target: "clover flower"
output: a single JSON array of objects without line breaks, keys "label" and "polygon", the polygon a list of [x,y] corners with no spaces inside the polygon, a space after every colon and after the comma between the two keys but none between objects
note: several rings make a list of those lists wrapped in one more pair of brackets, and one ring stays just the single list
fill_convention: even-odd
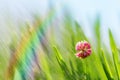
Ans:
[{"label": "clover flower", "polygon": [[81,58],[85,58],[90,55],[92,51],[91,52],[91,48],[90,43],[89,43],[86,41],[82,41],[77,43],[75,48],[77,52],[75,55],[77,56],[75,57]]}]

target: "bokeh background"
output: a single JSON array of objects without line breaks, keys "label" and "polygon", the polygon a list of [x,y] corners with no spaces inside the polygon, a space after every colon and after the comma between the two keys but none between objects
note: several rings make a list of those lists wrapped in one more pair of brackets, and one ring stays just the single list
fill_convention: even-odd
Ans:
[{"label": "bokeh background", "polygon": [[[69,16],[67,18],[74,21],[72,21],[72,22],[76,21],[79,25],[80,24],[82,29],[85,34],[86,37],[88,38],[92,45],[98,45],[97,44],[95,39],[94,28],[95,23],[99,18],[101,28],[100,29],[101,39],[101,43],[103,43],[107,48],[108,52],[110,52],[110,48],[109,39],[108,29],[110,29],[112,33],[117,44],[117,47],[119,50],[120,46],[120,36],[119,38],[120,32],[120,1],[118,0],[72,0],[0,0],[0,78],[1,76],[0,80],[3,80],[9,64],[9,62],[11,55],[11,49],[16,49],[17,44],[19,44],[21,39],[21,36],[26,34],[25,33],[30,29],[28,28],[32,28],[31,26],[37,25],[37,21],[38,19],[38,23],[40,19],[44,23],[50,26],[53,26],[51,30],[49,32],[48,28],[49,29],[48,27],[45,32],[47,35],[47,39],[52,36],[52,34],[55,34],[56,44],[64,43],[64,41],[60,40],[61,38],[61,31],[65,32],[64,31],[68,28],[64,28],[65,18],[65,16]],[[53,11],[54,14],[52,16],[56,17],[50,20],[51,21],[53,20],[52,24],[47,23],[46,18],[50,18],[48,16],[50,11]],[[53,33],[52,33],[52,29],[55,32]],[[45,44],[48,45],[49,42]],[[94,46],[93,46],[93,48],[97,48]],[[68,32],[66,35],[68,35],[69,31]],[[72,25],[72,24],[73,23],[69,24]],[[53,51],[49,52],[52,53],[52,52]]]},{"label": "bokeh background", "polygon": [[[89,37],[91,37],[91,28],[97,16],[99,15],[101,20],[102,34],[103,39],[107,39],[105,41],[106,44],[108,40],[107,33],[106,34],[107,30],[108,27],[112,29],[114,35],[118,43],[119,44],[120,44],[118,34],[120,34],[119,28],[120,16],[120,4],[119,0],[108,0],[102,1],[104,0],[99,1],[95,0],[90,1],[86,0],[82,1],[83,0],[73,0],[75,1],[69,0],[36,0],[32,1],[26,0],[10,0],[12,1],[6,0],[0,0],[0,35],[1,33],[0,37],[3,39],[8,39],[8,34],[11,33],[11,30],[18,33],[19,32],[19,28],[18,24],[27,22],[31,22],[33,19],[33,15],[37,14],[38,15],[42,16],[42,17],[46,16],[47,13],[50,8],[50,7],[54,7],[56,11],[56,15],[59,17],[64,11],[66,9],[69,11],[73,18],[84,26],[83,28],[86,32],[86,35]],[[8,26],[10,22],[12,27]],[[13,29],[10,29],[11,28]]]}]

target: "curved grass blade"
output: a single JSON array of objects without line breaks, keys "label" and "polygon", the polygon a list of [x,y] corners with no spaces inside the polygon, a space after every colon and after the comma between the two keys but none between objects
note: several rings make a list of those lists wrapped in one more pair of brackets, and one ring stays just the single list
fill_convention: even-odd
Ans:
[{"label": "curved grass blade", "polygon": [[74,80],[71,75],[71,73],[66,64],[62,58],[62,55],[61,57],[60,53],[56,47],[54,46],[53,48],[55,52],[56,56],[56,58],[62,71],[64,75],[66,80]]}]

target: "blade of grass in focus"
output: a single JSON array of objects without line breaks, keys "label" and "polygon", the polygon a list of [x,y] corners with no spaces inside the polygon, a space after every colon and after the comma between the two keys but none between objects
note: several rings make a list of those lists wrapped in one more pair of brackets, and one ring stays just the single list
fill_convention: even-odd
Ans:
[{"label": "blade of grass in focus", "polygon": [[120,79],[120,68],[118,58],[118,54],[119,56],[118,52],[115,42],[115,41],[112,34],[111,30],[109,28],[109,36],[110,44],[112,52],[113,59],[116,71],[118,79]]},{"label": "blade of grass in focus", "polygon": [[56,47],[55,46],[53,47],[56,55],[56,58],[62,70],[66,80],[73,80],[72,76],[71,75],[70,71],[67,66],[63,59],[62,60],[62,55],[61,57],[60,53]]},{"label": "blade of grass in focus", "polygon": [[104,54],[103,50],[101,48],[101,59],[104,70],[108,79],[109,80],[114,80],[114,79],[109,66]]}]

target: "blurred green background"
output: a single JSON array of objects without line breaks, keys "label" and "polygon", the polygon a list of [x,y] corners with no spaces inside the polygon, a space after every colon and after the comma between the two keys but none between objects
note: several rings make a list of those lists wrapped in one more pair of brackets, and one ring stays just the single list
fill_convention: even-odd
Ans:
[{"label": "blurred green background", "polygon": [[[0,15],[0,45],[1,43],[0,50],[0,80],[4,80],[7,78],[7,80],[64,80],[120,80],[120,44],[119,39],[120,41],[119,34],[120,34],[119,29],[120,29],[119,25],[119,1],[107,1],[109,0],[103,1],[104,0],[98,1],[94,0],[90,1],[87,0],[83,1],[73,0],[75,1],[53,0],[36,0],[32,1],[26,0],[10,0],[12,1],[4,0],[0,0],[0,10],[1,8]],[[11,59],[16,60],[15,55],[19,56],[20,54],[15,53],[20,45],[21,42],[24,42],[23,37],[30,38],[25,34],[33,34],[37,35],[36,27],[40,27],[40,30],[37,32],[40,34],[39,43],[34,47],[36,52],[38,62],[34,61],[33,56],[31,57],[28,53],[26,56],[30,57],[30,61],[29,58],[27,63],[30,63],[32,59],[32,61],[37,65],[31,67],[27,66],[23,66],[23,68],[34,71],[31,74],[23,71],[26,76],[26,79],[21,76],[23,73],[19,71],[19,67],[26,61],[20,60],[24,62],[20,64],[17,58],[16,65],[12,65]],[[84,59],[80,59],[76,58],[75,53],[75,46],[78,41],[82,41],[84,40],[88,41],[92,47],[92,55]],[[15,73],[7,72],[11,69],[15,70]],[[31,29],[35,29],[35,33],[32,31],[29,33]],[[14,66],[14,68],[9,68],[10,65]],[[40,69],[37,69],[38,65],[40,66]],[[18,53],[22,53],[21,49]],[[10,76],[6,76],[9,74]]]}]

